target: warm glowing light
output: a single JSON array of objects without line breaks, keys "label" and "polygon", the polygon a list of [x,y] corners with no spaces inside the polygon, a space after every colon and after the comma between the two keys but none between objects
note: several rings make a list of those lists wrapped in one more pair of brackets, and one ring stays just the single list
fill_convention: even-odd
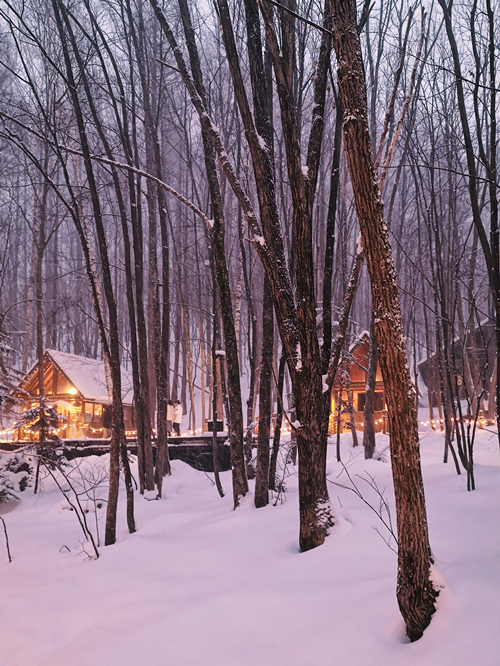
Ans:
[{"label": "warm glowing light", "polygon": [[69,392],[72,395],[76,395],[78,391],[77,390],[75,387],[70,387]]}]

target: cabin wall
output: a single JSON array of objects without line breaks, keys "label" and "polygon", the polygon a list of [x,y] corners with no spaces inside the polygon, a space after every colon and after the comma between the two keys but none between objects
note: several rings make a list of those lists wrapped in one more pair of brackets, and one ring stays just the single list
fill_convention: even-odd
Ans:
[{"label": "cabin wall", "polygon": [[[340,398],[342,404],[340,417],[341,425],[341,432],[350,430],[349,422],[350,416],[347,409],[348,397],[345,388],[341,391],[343,395],[339,396],[339,390],[337,386],[337,390],[332,391],[331,408],[329,422],[329,434],[336,434],[338,421],[338,402]],[[382,382],[377,382],[375,390],[375,408],[374,412],[375,428],[376,432],[387,432],[387,415],[384,388]],[[364,426],[364,412],[366,389],[366,384],[359,385],[351,385],[350,389],[352,398],[354,414],[354,422],[357,430],[362,430]]]},{"label": "cabin wall", "polygon": [[[333,385],[331,397],[331,408],[329,422],[329,434],[336,434],[339,419],[338,408],[339,401],[341,405],[340,421],[341,425],[341,432],[350,430],[350,417],[348,406],[347,383],[352,397],[354,422],[357,430],[362,430],[364,426],[364,416],[369,348],[369,342],[365,339],[350,349],[350,358],[348,366],[348,374],[345,364],[342,369],[344,374],[337,373],[337,378]],[[384,388],[380,366],[377,365],[375,389],[375,406],[374,415],[376,432],[387,432],[387,418]]]}]

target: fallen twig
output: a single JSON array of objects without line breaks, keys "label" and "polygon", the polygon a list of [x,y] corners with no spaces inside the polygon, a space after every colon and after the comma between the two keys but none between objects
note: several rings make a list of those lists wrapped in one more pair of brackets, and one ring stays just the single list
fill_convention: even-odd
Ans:
[{"label": "fallen twig", "polygon": [[[378,509],[371,505],[364,497],[359,489],[354,482],[346,466],[342,462],[342,466],[350,482],[352,487],[350,487],[328,479],[329,482],[339,487],[353,492],[375,513],[391,536],[386,540],[377,528],[373,528],[391,550],[397,554],[397,551],[391,546],[390,541],[392,536],[397,546],[398,540],[392,524],[392,520],[390,512],[390,508],[383,494],[378,487],[373,477],[367,473],[369,480],[359,475],[355,475],[371,487],[377,494],[380,500],[380,504]],[[383,516],[383,510],[387,516],[387,521]]]}]

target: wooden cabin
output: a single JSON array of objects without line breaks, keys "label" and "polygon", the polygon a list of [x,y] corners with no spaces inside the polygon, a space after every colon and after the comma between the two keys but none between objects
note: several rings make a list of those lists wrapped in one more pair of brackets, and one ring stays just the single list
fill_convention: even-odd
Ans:
[{"label": "wooden cabin", "polygon": [[[339,401],[340,409],[341,432],[349,429],[350,416],[348,407],[349,403],[349,391],[351,396],[354,420],[357,429],[363,430],[364,422],[364,414],[370,337],[366,330],[359,337],[351,346],[347,357],[339,368],[332,390],[331,407],[329,426],[330,434],[336,433],[339,415]],[[377,365],[375,391],[375,431],[386,431],[387,426],[385,392],[379,363]]]},{"label": "wooden cabin", "polygon": [[[450,369],[453,380],[457,382],[459,395],[461,399],[467,398],[467,383],[465,373],[467,373],[478,394],[483,394],[483,400],[486,404],[491,396],[493,411],[496,376],[495,368],[496,350],[495,324],[490,320],[483,320],[465,335],[454,338],[451,348]],[[438,407],[441,401],[440,390],[439,356],[435,351],[418,363],[418,373],[427,387],[429,404],[433,407]],[[442,363],[446,363],[444,357]],[[444,380],[446,385],[446,376]]]},{"label": "wooden cabin", "polygon": [[[56,406],[58,412],[68,420],[59,433],[61,439],[103,438],[108,436],[111,425],[110,399],[108,394],[104,362],[55,350],[46,350],[43,357],[44,392],[46,399]],[[39,386],[39,366],[38,361],[25,376],[14,391],[14,395],[29,405],[31,398],[36,405],[36,398],[40,395]],[[136,430],[131,373],[122,368],[122,396],[126,431]],[[18,431],[16,439],[27,438],[22,432]]]}]

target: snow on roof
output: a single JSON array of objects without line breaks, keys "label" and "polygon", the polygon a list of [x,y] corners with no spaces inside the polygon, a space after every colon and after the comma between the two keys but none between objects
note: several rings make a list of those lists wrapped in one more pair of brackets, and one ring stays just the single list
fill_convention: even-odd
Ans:
[{"label": "snow on roof", "polygon": [[[107,387],[104,362],[102,361],[54,350],[46,350],[46,353],[63,372],[82,395],[84,399],[92,400],[104,404],[110,403]],[[131,373],[121,366],[122,390],[122,399],[125,404],[132,404],[133,400],[132,379]]]},{"label": "snow on roof", "polygon": [[[495,328],[495,324],[492,317],[485,317],[479,321],[479,324],[474,324],[474,328],[477,336],[478,333],[490,331],[490,336],[486,342],[486,347],[488,347],[490,342],[494,342]],[[432,360],[436,355],[437,351],[431,351],[428,359],[426,354],[418,361],[417,366],[419,368],[426,365],[428,360]],[[463,342],[463,337],[458,333],[456,333],[453,339],[453,344]],[[469,335],[470,331],[469,327],[467,327],[467,335]]]},{"label": "snow on roof", "polygon": [[368,338],[368,342],[370,337],[369,331],[365,330],[359,334],[350,346],[349,348],[349,352],[352,352],[353,349],[360,344],[366,342],[365,338]]}]

